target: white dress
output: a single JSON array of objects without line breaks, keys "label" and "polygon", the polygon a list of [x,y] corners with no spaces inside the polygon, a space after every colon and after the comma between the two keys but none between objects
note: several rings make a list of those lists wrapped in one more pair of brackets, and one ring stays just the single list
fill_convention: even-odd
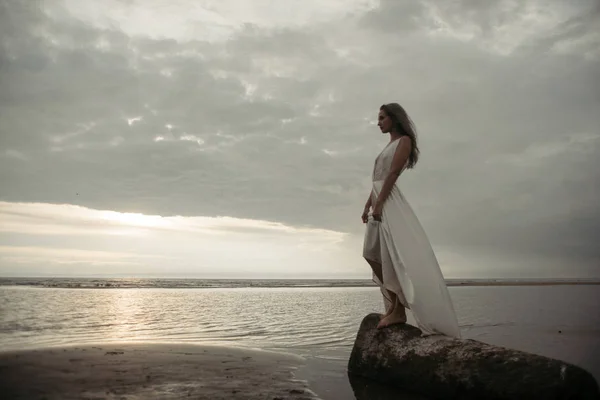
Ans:
[{"label": "white dress", "polygon": [[[426,234],[411,207],[400,190],[397,181],[383,205],[381,222],[375,220],[369,215],[364,239],[363,258],[382,264],[383,283],[373,274],[373,280],[380,286],[386,307],[390,307],[390,301],[387,297],[386,290],[394,292],[402,304],[411,311],[419,327],[424,334],[440,334],[460,338],[460,332],[456,316],[449,293],[437,260]],[[393,156],[400,141],[395,139],[385,147],[376,159],[373,172],[372,202],[374,205],[391,168]]]}]

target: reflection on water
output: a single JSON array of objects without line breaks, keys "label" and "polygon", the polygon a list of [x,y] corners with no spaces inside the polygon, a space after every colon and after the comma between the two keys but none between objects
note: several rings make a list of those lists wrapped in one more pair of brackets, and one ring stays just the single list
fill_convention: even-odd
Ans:
[{"label": "reflection on water", "polygon": [[356,400],[427,400],[427,398],[417,394],[408,393],[408,392],[399,393],[398,389],[387,386],[349,374],[348,377],[352,390]]},{"label": "reflection on water", "polygon": [[170,342],[219,343],[233,343],[246,346],[264,348],[305,349],[309,352],[319,348],[318,356],[327,356],[329,351],[352,346],[357,327],[364,315],[381,309],[380,301],[372,288],[240,289],[114,289],[110,290],[80,289],[37,289],[0,287],[0,301],[2,312],[0,328],[1,349],[21,348],[68,343],[91,343],[101,341],[136,341],[145,340]]}]

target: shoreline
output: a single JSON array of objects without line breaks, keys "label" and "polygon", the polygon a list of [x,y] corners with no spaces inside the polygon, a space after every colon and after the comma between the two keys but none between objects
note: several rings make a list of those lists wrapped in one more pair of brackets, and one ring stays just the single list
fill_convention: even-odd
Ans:
[{"label": "shoreline", "polygon": [[[101,289],[105,290],[116,289],[172,289],[195,290],[236,289],[240,290],[245,289],[332,289],[355,288],[376,288],[377,284],[358,284],[346,283],[326,285],[327,284],[313,285],[258,285],[236,286],[218,285],[212,286],[142,286],[111,284],[84,285],[76,283],[72,284],[63,283],[61,284],[48,284],[4,283],[0,282],[0,287],[14,288],[51,289],[67,289],[96,290]],[[484,281],[480,282],[468,281],[454,282],[450,281],[446,281],[446,287],[484,287],[499,286],[503,287],[518,286],[596,286],[600,285],[600,281],[592,281],[588,282],[576,281],[534,281],[530,282],[524,281]]]},{"label": "shoreline", "polygon": [[502,281],[498,282],[453,282],[447,283],[447,287],[468,286],[551,286],[580,285],[584,285],[588,286],[593,285],[600,285],[600,281],[583,282],[579,281],[559,281],[555,282],[541,281],[528,282],[524,281],[516,281],[512,282],[508,281]]},{"label": "shoreline", "polygon": [[0,382],[0,392],[12,399],[44,398],[48,399],[111,398],[144,399],[149,398],[169,399],[188,398],[219,400],[232,399],[288,399],[309,400],[319,398],[308,388],[308,382],[295,378],[294,372],[305,364],[301,357],[290,354],[243,348],[206,345],[146,343],[94,344],[90,345],[71,345],[22,350],[0,351],[0,372],[4,378]]},{"label": "shoreline", "polygon": [[170,344],[162,342],[98,342],[94,343],[50,346],[16,350],[0,350],[0,393],[14,400],[37,399],[55,400],[96,399],[120,399],[137,400],[154,399],[251,400],[391,400],[399,398],[410,400],[427,400],[427,398],[395,387],[391,387],[348,374],[345,360],[342,364],[304,357],[291,353],[243,347],[206,344]]}]

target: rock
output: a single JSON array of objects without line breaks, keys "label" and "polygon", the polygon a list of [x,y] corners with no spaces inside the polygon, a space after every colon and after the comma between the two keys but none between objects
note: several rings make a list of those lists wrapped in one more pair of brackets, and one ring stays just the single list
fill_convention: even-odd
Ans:
[{"label": "rock", "polygon": [[381,384],[375,381],[349,374],[348,378],[356,400],[430,400],[430,398],[420,395],[408,392],[404,389],[401,389]]},{"label": "rock", "polygon": [[490,400],[517,399],[600,399],[600,394],[597,383],[591,374],[581,368],[565,362],[537,355],[487,344],[473,340],[449,338],[441,335],[423,336],[418,328],[405,324],[392,326],[378,330],[376,326],[380,318],[380,314],[369,314],[362,320],[348,364],[348,373],[437,399],[486,399]]}]

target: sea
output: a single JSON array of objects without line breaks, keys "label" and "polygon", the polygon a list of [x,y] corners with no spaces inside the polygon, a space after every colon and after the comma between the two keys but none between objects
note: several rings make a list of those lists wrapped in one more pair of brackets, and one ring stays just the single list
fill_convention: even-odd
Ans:
[{"label": "sea", "polygon": [[[303,357],[309,365],[318,366],[313,374],[307,373],[302,377],[312,382],[316,392],[323,400],[354,399],[345,369],[361,321],[368,313],[383,312],[383,300],[378,288],[370,280],[278,280],[106,278],[0,278],[0,351],[28,349],[60,345],[135,342],[153,342],[222,345],[289,353]],[[566,361],[586,369],[600,382],[600,281],[447,280],[463,337]],[[415,323],[410,314],[408,323]]]}]

